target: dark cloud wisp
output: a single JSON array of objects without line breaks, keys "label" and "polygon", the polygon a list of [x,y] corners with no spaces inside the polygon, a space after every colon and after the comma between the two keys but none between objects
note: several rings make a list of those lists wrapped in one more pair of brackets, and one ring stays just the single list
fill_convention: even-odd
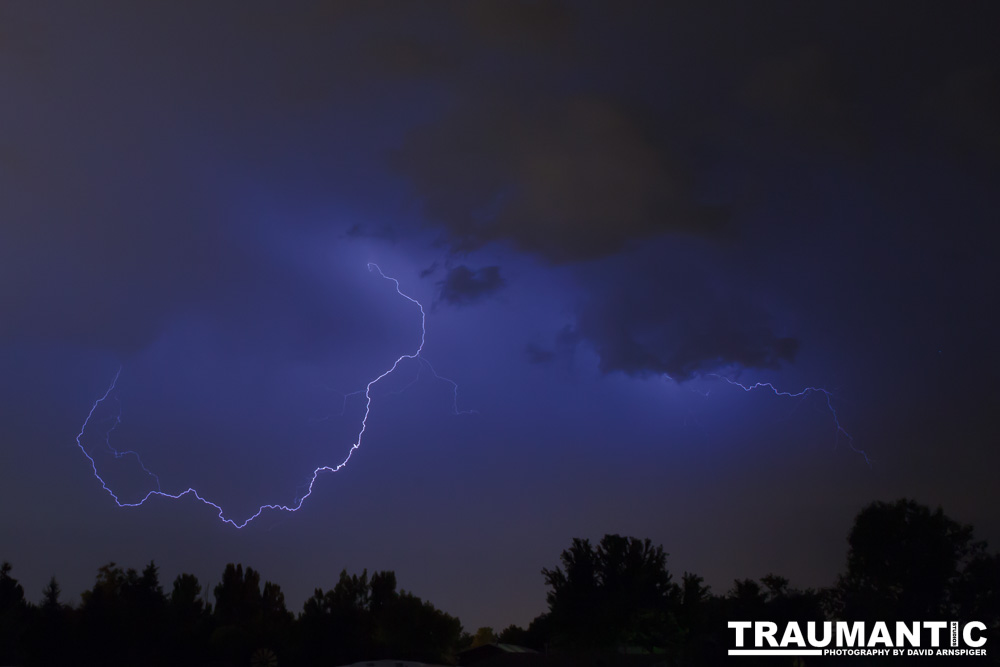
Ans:
[{"label": "dark cloud wisp", "polygon": [[500,275],[500,268],[496,266],[489,266],[473,270],[463,264],[449,270],[443,280],[439,282],[439,293],[438,300],[451,305],[460,306],[469,305],[488,297],[504,287],[506,283],[505,279]]},{"label": "dark cloud wisp", "polygon": [[595,292],[579,310],[573,332],[578,339],[591,345],[599,357],[600,370],[605,373],[621,372],[631,376],[664,374],[679,382],[715,372],[727,373],[747,368],[777,368],[794,360],[800,342],[796,338],[776,332],[770,315],[745,293],[730,286],[725,287],[697,272],[680,273],[677,269],[647,269],[629,279],[605,284],[605,289]]},{"label": "dark cloud wisp", "polygon": [[724,216],[721,210],[699,204],[694,198],[687,169],[665,148],[657,145],[638,115],[615,101],[586,95],[533,100],[530,110],[509,101],[481,98],[473,105],[413,132],[395,157],[395,167],[410,179],[423,199],[429,224],[442,228],[453,251],[471,250],[492,242],[503,242],[557,264],[610,256],[636,240],[673,232],[715,235],[723,228]]}]

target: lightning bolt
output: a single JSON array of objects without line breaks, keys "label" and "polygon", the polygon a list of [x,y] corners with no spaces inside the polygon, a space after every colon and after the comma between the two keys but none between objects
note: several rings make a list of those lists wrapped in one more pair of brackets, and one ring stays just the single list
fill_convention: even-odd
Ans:
[{"label": "lightning bolt", "polygon": [[370,381],[363,390],[344,395],[345,405],[348,396],[363,394],[366,402],[361,427],[345,458],[336,466],[321,466],[314,469],[309,481],[307,492],[296,500],[292,505],[262,504],[254,514],[242,522],[227,517],[222,507],[201,495],[197,490],[191,487],[179,493],[174,494],[163,491],[158,477],[146,468],[135,451],[119,451],[110,446],[111,435],[121,422],[120,410],[106,434],[105,443],[115,457],[134,456],[143,470],[156,481],[156,489],[148,492],[142,499],[133,503],[123,502],[100,475],[95,460],[85,448],[81,440],[99,406],[110,398],[115,390],[121,374],[121,367],[103,395],[94,402],[76,437],[76,444],[90,463],[94,476],[119,507],[139,507],[152,497],[161,497],[176,500],[190,495],[216,510],[220,520],[241,530],[267,510],[294,512],[300,509],[313,492],[315,484],[322,473],[335,473],[347,466],[354,452],[361,447],[367,427],[372,405],[371,391],[374,386],[391,374],[406,360],[414,360],[429,369],[436,379],[449,383],[453,388],[453,406],[455,414],[471,414],[476,412],[458,409],[458,385],[454,381],[439,375],[428,361],[421,356],[426,340],[426,313],[422,304],[402,291],[398,280],[384,274],[376,263],[368,263],[368,271],[375,271],[384,279],[392,282],[398,294],[418,307],[421,317],[421,335],[419,344],[414,352],[400,355],[391,367]]},{"label": "lightning bolt", "polygon": [[769,390],[776,396],[792,398],[803,398],[811,394],[818,394],[822,395],[833,418],[837,434],[845,438],[851,450],[861,455],[871,468],[871,462],[866,452],[856,446],[853,436],[843,427],[833,403],[831,392],[821,387],[808,387],[796,392],[791,392],[777,389],[771,382],[757,382],[753,384],[744,384],[726,376],[712,373],[707,376],[717,378],[746,392],[751,392],[757,390]]},{"label": "lightning bolt", "polygon": [[[458,407],[458,386],[456,382],[437,373],[430,361],[422,356],[415,358],[419,363],[416,375],[403,387],[386,393],[392,395],[399,395],[404,393],[420,380],[423,367],[427,367],[435,379],[451,385],[453,389],[452,411],[454,415],[479,414],[478,410],[473,409],[463,410]],[[365,390],[359,390],[346,393],[335,392],[340,394],[342,398],[342,404],[338,416],[343,417],[346,413],[349,398],[365,394]],[[333,415],[329,414],[321,418],[314,419],[315,423],[329,420]]]}]

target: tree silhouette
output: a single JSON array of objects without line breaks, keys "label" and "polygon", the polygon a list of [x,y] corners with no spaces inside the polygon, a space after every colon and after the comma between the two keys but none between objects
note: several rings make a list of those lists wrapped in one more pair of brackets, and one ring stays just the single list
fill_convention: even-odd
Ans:
[{"label": "tree silhouette", "polygon": [[611,650],[624,645],[639,646],[649,651],[660,650],[675,640],[677,630],[675,616],[679,601],[679,592],[666,568],[666,554],[660,546],[654,547],[650,541],[616,535],[605,535],[595,549],[588,540],[577,538],[561,556],[562,568],[543,569],[542,573],[550,590],[547,595],[551,616],[552,640],[559,645],[587,650]]},{"label": "tree silhouette", "polygon": [[704,655],[711,650],[719,627],[725,627],[724,622],[720,625],[721,617],[719,607],[713,598],[709,587],[705,585],[702,577],[686,571],[682,577],[680,588],[680,604],[676,614],[681,636],[678,648],[678,653],[692,662],[697,662],[696,658]]},{"label": "tree silhouette", "polygon": [[[61,589],[54,575],[43,589],[41,605],[34,610],[32,625],[26,637],[26,645],[31,664],[65,664],[73,659],[73,610],[60,601]],[[58,638],[57,642],[52,640]]]},{"label": "tree silhouette", "polygon": [[476,632],[473,636],[471,644],[471,648],[489,644],[493,644],[497,642],[497,637],[492,628],[487,626],[477,628]]},{"label": "tree silhouette", "polygon": [[618,638],[613,636],[614,632],[605,625],[605,620],[610,614],[603,604],[602,582],[599,573],[598,555],[588,540],[574,538],[570,548],[562,552],[560,559],[564,569],[542,570],[546,584],[552,589],[546,594],[553,625],[557,635],[554,639],[563,644],[577,643],[603,645],[613,644]]},{"label": "tree silhouette", "polygon": [[163,659],[163,625],[166,603],[158,578],[158,569],[153,561],[140,573],[133,569],[124,570],[112,562],[99,568],[94,587],[82,594],[82,605],[80,609],[81,651],[84,660],[114,665],[137,664],[159,664]]},{"label": "tree silhouette", "polygon": [[[211,644],[213,651],[218,658],[233,663],[247,663],[254,650],[261,648],[276,650],[277,646],[268,646],[284,639],[287,612],[284,607],[284,599],[279,588],[269,582],[265,583],[267,601],[261,590],[259,573],[252,568],[238,564],[228,563],[224,571],[221,582],[214,588],[215,603],[214,616],[216,626],[211,636]],[[277,622],[281,627],[267,626],[265,631],[265,620]]]},{"label": "tree silhouette", "polygon": [[368,658],[385,658],[408,659],[426,662],[441,662],[453,657],[461,632],[461,625],[458,620],[436,609],[430,604],[404,591],[396,592],[396,575],[391,572],[375,572],[369,580],[367,569],[360,575],[348,575],[345,569],[334,589],[325,593],[318,588],[306,603],[299,624],[306,661],[315,663],[338,664],[354,662]]},{"label": "tree silhouette", "polygon": [[954,594],[966,563],[984,552],[985,544],[974,542],[972,527],[960,524],[947,517],[940,508],[934,511],[911,500],[903,499],[892,503],[876,502],[863,509],[857,516],[848,538],[849,548],[846,572],[838,579],[834,597],[834,611],[845,619],[883,621],[951,618],[955,616]]},{"label": "tree silhouette", "polygon": [[198,663],[208,654],[209,641],[212,631],[212,619],[207,605],[201,597],[202,587],[197,578],[190,574],[181,574],[174,580],[167,607],[168,629],[168,652],[172,663]]},{"label": "tree silhouette", "polygon": [[44,612],[53,613],[59,613],[64,608],[60,601],[61,589],[55,577],[53,575],[50,580],[43,590],[43,596],[41,608]]},{"label": "tree silhouette", "polygon": [[19,662],[23,657],[20,648],[24,642],[24,635],[28,627],[28,607],[24,597],[23,588],[18,581],[11,576],[12,567],[10,563],[5,561],[0,566],[0,663],[7,664],[13,664]]},{"label": "tree silhouette", "polygon": [[[560,555],[560,567],[543,570],[549,608],[524,629],[511,625],[496,637],[490,628],[480,628],[475,637],[463,632],[460,621],[398,587],[393,571],[349,574],[344,569],[332,590],[316,589],[297,617],[288,611],[281,588],[244,565],[228,563],[214,592],[215,607],[206,603],[201,585],[193,574],[180,574],[166,597],[154,561],[139,572],[109,563],[99,568],[93,587],[82,594],[80,607],[64,605],[54,576],[43,589],[39,606],[30,605],[8,562],[0,565],[0,664],[48,665],[79,664],[166,666],[176,664],[246,667],[254,659],[277,657],[280,665],[333,665],[388,658],[453,664],[459,647],[498,641],[564,654],[554,659],[560,664],[636,664],[631,656],[610,655],[623,648],[652,654],[638,659],[680,665],[728,664],[725,649],[732,646],[727,620],[764,619],[777,622],[955,619],[984,621],[990,645],[1000,642],[1000,554],[987,553],[985,543],[975,541],[972,529],[910,500],[871,504],[859,513],[849,535],[848,566],[832,588],[822,592],[795,589],[787,579],[771,573],[759,579],[737,579],[726,596],[713,595],[701,577],[685,571],[679,585],[672,583],[663,548],[635,538],[607,534],[596,546],[578,538]],[[782,658],[768,658],[767,664],[781,664]]]},{"label": "tree silhouette", "polygon": [[207,610],[204,601],[201,597],[202,587],[197,578],[190,574],[180,574],[173,583],[172,590],[169,600],[169,605],[172,617],[192,622],[196,621],[206,614]]},{"label": "tree silhouette", "polygon": [[25,601],[23,588],[17,580],[10,576],[12,569],[12,565],[8,562],[4,561],[0,567],[0,612],[5,612],[12,609],[18,608],[24,605]]},{"label": "tree silhouette", "polygon": [[952,598],[962,618],[975,618],[992,625],[1000,625],[1000,554],[990,554],[980,553],[973,557],[965,567],[960,578],[954,585]]},{"label": "tree silhouette", "polygon": [[989,644],[995,646],[1000,643],[1000,554],[979,553],[974,556],[965,567],[960,578],[954,585],[951,598],[956,607],[958,617],[967,620],[973,619],[985,623],[988,627],[987,635]]},{"label": "tree silhouette", "polygon": [[256,626],[256,632],[259,647],[269,650],[280,656],[288,654],[294,615],[287,610],[283,593],[279,585],[269,581],[265,581],[261,595],[261,613]]},{"label": "tree silhouette", "polygon": [[502,630],[497,637],[497,642],[506,644],[510,644],[522,646],[527,646],[530,639],[527,631],[519,626],[512,624]]},{"label": "tree silhouette", "polygon": [[244,570],[242,564],[228,563],[224,571],[221,582],[214,588],[215,606],[214,614],[220,625],[231,625],[248,628],[256,617],[261,613],[262,603],[259,573],[249,567]]},{"label": "tree silhouette", "polygon": [[[546,612],[534,618],[526,629],[514,624],[507,626],[497,637],[498,643],[510,644],[530,648],[544,653],[551,640],[550,614]],[[472,641],[472,636],[468,635],[468,645],[462,648],[470,648]]]}]

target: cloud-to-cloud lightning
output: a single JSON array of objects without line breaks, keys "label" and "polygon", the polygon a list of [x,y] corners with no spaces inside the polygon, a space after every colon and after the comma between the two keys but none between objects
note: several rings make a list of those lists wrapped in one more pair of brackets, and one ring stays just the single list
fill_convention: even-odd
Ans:
[{"label": "cloud-to-cloud lightning", "polygon": [[821,394],[825,399],[828,408],[833,418],[837,434],[845,437],[851,450],[861,455],[870,467],[871,462],[866,452],[855,446],[853,436],[842,426],[837,412],[833,404],[831,391],[820,387],[808,387],[796,392],[791,392],[777,389],[771,382],[757,382],[753,384],[744,384],[722,375],[710,373],[710,377],[716,377],[747,392],[758,390],[769,390],[776,396],[792,398],[803,398],[811,394]]},{"label": "cloud-to-cloud lightning", "polygon": [[369,262],[368,270],[378,272],[379,276],[393,283],[398,294],[418,307],[421,317],[421,335],[419,344],[414,352],[400,355],[389,368],[367,383],[365,389],[356,393],[363,393],[366,401],[361,427],[344,459],[334,466],[320,466],[314,469],[310,478],[307,492],[297,499],[293,505],[269,504],[261,505],[255,513],[241,522],[226,516],[223,507],[203,496],[199,491],[192,487],[178,493],[169,493],[162,490],[159,477],[146,468],[135,451],[118,451],[112,447],[110,441],[111,435],[121,422],[120,413],[114,417],[113,424],[106,434],[105,442],[115,457],[134,456],[142,469],[156,481],[156,489],[150,491],[137,502],[123,502],[100,474],[96,462],[81,441],[97,409],[106,401],[110,399],[117,386],[121,373],[120,369],[103,395],[94,402],[76,437],[76,444],[91,464],[94,476],[119,507],[139,507],[152,497],[178,499],[190,495],[216,510],[220,520],[237,528],[243,528],[267,510],[294,512],[301,508],[306,499],[312,494],[315,484],[320,474],[338,472],[347,465],[355,451],[361,446],[368,424],[372,401],[371,390],[375,385],[395,371],[404,360],[415,360],[430,370],[436,378],[453,385],[455,395],[454,408],[456,413],[461,413],[457,405],[457,384],[453,381],[438,375],[428,361],[421,356],[426,340],[426,315],[423,304],[401,291],[398,280],[384,274],[378,265]]}]

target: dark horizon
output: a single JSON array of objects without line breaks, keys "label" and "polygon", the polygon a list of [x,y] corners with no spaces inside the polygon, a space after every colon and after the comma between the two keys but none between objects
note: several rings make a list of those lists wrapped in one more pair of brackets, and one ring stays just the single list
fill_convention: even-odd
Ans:
[{"label": "dark horizon", "polygon": [[[942,627],[969,627],[960,646],[955,634],[947,644],[987,656],[1000,631],[1000,554],[977,538],[974,529],[909,498],[887,503],[874,502],[858,511],[847,538],[849,556],[834,582],[821,589],[803,589],[774,571],[757,579],[736,579],[727,591],[714,593],[697,572],[672,573],[664,548],[646,539],[609,534],[594,542],[577,538],[560,553],[557,564],[542,569],[548,608],[523,626],[465,628],[459,619],[406,591],[393,571],[341,572],[335,587],[325,591],[317,587],[298,613],[288,606],[279,582],[270,581],[248,565],[228,563],[217,586],[204,586],[193,574],[179,574],[170,585],[152,561],[140,570],[111,563],[103,565],[79,604],[66,604],[56,577],[49,580],[40,603],[31,605],[7,561],[0,567],[0,662],[34,665],[62,664],[69,658],[96,664],[172,664],[181,658],[190,664],[259,664],[265,659],[291,665],[344,664],[383,659],[414,660],[436,664],[520,664],[524,653],[535,653],[530,664],[573,665],[720,664],[733,647],[747,647],[744,631],[734,639],[730,622],[765,618],[784,623],[825,625],[828,645],[832,625],[861,625],[861,636],[879,637],[877,627],[895,623],[914,628],[929,618]],[[837,641],[831,646],[877,648],[880,644]],[[908,646],[924,649],[917,634]],[[801,635],[791,648],[807,646]]]},{"label": "dark horizon", "polygon": [[[1000,145],[1000,54],[997,3],[703,2],[607,4],[504,0],[422,6],[403,2],[222,2],[205,5],[52,2],[0,6],[0,78],[9,101],[0,111],[0,559],[9,560],[32,601],[55,573],[67,598],[81,595],[103,563],[158,563],[165,578],[189,571],[208,586],[227,563],[246,563],[282,586],[291,609],[347,572],[393,570],[410,591],[476,627],[524,625],[546,607],[540,572],[574,539],[630,534],[664,546],[673,572],[696,571],[720,594],[735,580],[778,572],[802,588],[826,586],[845,564],[847,534],[860,507],[909,497],[974,527],[992,545],[1000,544],[997,349],[994,327]],[[360,448],[366,386],[399,361],[396,370],[370,386],[370,411]]]}]

